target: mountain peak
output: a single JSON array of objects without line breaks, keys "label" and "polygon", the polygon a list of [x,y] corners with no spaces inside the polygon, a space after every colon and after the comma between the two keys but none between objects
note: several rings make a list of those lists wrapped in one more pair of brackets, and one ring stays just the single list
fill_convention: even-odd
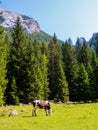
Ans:
[{"label": "mountain peak", "polygon": [[17,17],[19,17],[21,21],[21,24],[25,32],[27,32],[31,34],[32,33],[36,32],[40,32],[41,30],[39,25],[37,21],[34,20],[34,19],[27,16],[16,13],[9,11],[3,10],[5,9],[0,9],[0,25],[7,28],[12,27],[10,28],[14,27],[15,23],[17,19]]}]

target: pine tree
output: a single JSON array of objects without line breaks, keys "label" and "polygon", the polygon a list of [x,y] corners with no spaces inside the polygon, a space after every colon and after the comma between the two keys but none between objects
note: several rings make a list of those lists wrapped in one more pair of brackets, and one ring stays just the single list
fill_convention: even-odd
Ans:
[{"label": "pine tree", "polygon": [[77,79],[78,83],[78,88],[77,90],[78,92],[77,91],[78,95],[77,94],[78,98],[77,96],[78,101],[84,101],[85,102],[89,100],[89,91],[90,93],[89,84],[89,79],[88,74],[83,64],[80,64],[79,70],[78,73],[78,81]]},{"label": "pine tree", "polygon": [[98,77],[98,60],[96,56],[96,52],[94,51],[92,51],[92,61],[91,59],[92,72],[90,82],[91,92],[91,96],[92,100],[94,100],[98,99],[98,79],[97,81]]},{"label": "pine tree", "polygon": [[6,46],[4,39],[5,38],[4,34],[4,30],[3,27],[0,26],[0,105],[4,103],[3,100],[4,93],[6,88],[7,81],[6,76],[6,71],[7,73],[6,66],[7,61],[6,58],[7,60],[7,56],[6,49],[7,49]]},{"label": "pine tree", "polygon": [[91,51],[89,45],[84,38],[82,43],[79,41],[82,41],[78,38],[76,43],[76,47],[75,45],[77,59],[79,64],[83,64],[82,63],[86,66],[85,67],[89,66],[87,65],[90,64],[91,60]]},{"label": "pine tree", "polygon": [[91,62],[91,55],[89,46],[87,42],[85,40],[82,46],[81,51],[82,63],[85,65],[86,69]]},{"label": "pine tree", "polygon": [[[92,80],[93,69],[91,65],[91,50],[88,43],[87,43],[85,39],[84,38],[82,44],[78,42],[80,42],[80,39],[78,39],[76,43],[76,53],[79,66],[82,64],[84,65],[86,70],[88,74],[89,83],[90,81],[92,85],[92,83],[91,78]],[[88,99],[91,100],[91,92],[92,94],[91,88],[92,87],[90,84],[91,87],[89,87]]]},{"label": "pine tree", "polygon": [[42,84],[43,82],[42,95],[43,99],[48,99],[48,98],[49,94],[48,96],[49,90],[48,83],[49,85],[48,76],[48,60],[45,54],[45,52],[42,56],[42,68],[41,66],[42,74]]},{"label": "pine tree", "polygon": [[78,63],[82,63],[82,59],[81,55],[82,51],[81,53],[82,45],[79,38],[77,38],[76,45],[75,46],[75,50],[77,51],[75,51]]},{"label": "pine tree", "polygon": [[94,87],[94,91],[93,96],[94,100],[98,99],[98,40],[96,40],[95,50],[95,54],[93,58],[92,59],[93,62],[92,62],[94,70],[94,78],[95,82]]},{"label": "pine tree", "polygon": [[50,99],[55,99],[57,101],[61,100],[64,101],[66,100],[67,102],[69,94],[68,91],[68,83],[67,83],[65,75],[63,66],[62,61],[62,57],[59,45],[57,43],[57,39],[55,34],[52,40],[49,45],[49,55],[50,53],[49,62],[49,81],[50,95]]},{"label": "pine tree", "polygon": [[19,100],[17,92],[17,89],[15,77],[14,78],[13,76],[12,81],[10,85],[10,87],[7,87],[5,95],[7,95],[6,100],[7,104],[11,105],[9,104],[18,105],[19,104]]},{"label": "pine tree", "polygon": [[74,101],[76,100],[77,94],[77,81],[76,83],[77,79],[77,73],[78,67],[76,58],[75,54],[75,50],[73,46],[66,41],[63,45],[62,43],[62,48],[63,60],[65,68],[64,69],[66,76],[67,82],[68,80],[69,88],[69,100]]},{"label": "pine tree", "polygon": [[49,89],[49,85],[48,72],[49,56],[48,58],[49,54],[48,53],[48,44],[43,42],[42,43],[41,49],[42,53],[42,57],[41,60],[42,58],[41,62],[41,66],[43,81],[43,91],[42,89],[43,93],[42,95],[43,99],[48,99],[50,90]]},{"label": "pine tree", "polygon": [[33,61],[33,40],[31,36],[27,36],[26,39],[27,37],[27,45],[25,49],[24,62],[24,68],[23,72],[24,78],[24,83],[23,81],[24,85],[23,91],[24,93],[23,99],[25,103],[29,103],[33,97],[32,92],[32,83],[33,79],[32,81],[33,73],[32,75]]},{"label": "pine tree", "polygon": [[13,81],[13,77],[15,77],[16,87],[15,89],[17,89],[17,92],[19,99],[20,102],[24,102],[25,93],[24,92],[26,84],[25,85],[25,80],[26,76],[25,73],[26,69],[25,71],[26,67],[25,57],[26,45],[26,40],[21,24],[20,19],[18,16],[14,29],[13,27],[12,37],[12,41],[9,54],[8,65],[7,64],[8,70],[7,77],[9,81],[7,87],[8,91],[9,90],[6,96],[7,97],[11,90],[12,83]]},{"label": "pine tree", "polygon": [[41,62],[42,64],[42,57],[41,48],[41,44],[39,43],[35,40],[33,43],[33,47],[32,60],[32,66],[30,70],[31,70],[31,77],[32,81],[31,84],[32,88],[30,89],[32,89],[32,93],[31,94],[33,99],[42,99],[43,97],[43,75],[41,67],[42,67]]},{"label": "pine tree", "polygon": [[48,95],[48,74],[47,69],[48,69],[47,65],[48,63],[48,59],[45,53],[44,52],[44,47],[41,46],[41,43],[39,43],[35,40],[33,40],[31,36],[29,36],[28,41],[28,43],[26,53],[26,66],[27,64],[26,68],[27,76],[26,80],[27,84],[28,87],[25,87],[25,93],[26,97],[25,101],[27,99],[28,101],[26,102],[30,102],[31,100],[38,99],[47,99]]},{"label": "pine tree", "polygon": [[94,73],[95,85],[93,86],[94,88],[94,92],[93,99],[96,100],[98,99],[98,62],[94,71]]},{"label": "pine tree", "polygon": [[57,82],[58,86],[57,87],[56,100],[59,101],[60,100],[64,102],[68,102],[69,100],[69,94],[68,83],[66,79],[65,72],[64,74],[64,69],[62,63],[60,62],[59,64],[57,76],[58,76]]}]

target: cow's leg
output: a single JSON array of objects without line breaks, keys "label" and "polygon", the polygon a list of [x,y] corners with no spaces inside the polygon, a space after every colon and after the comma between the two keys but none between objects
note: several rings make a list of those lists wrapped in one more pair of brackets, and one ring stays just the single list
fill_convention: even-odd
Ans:
[{"label": "cow's leg", "polygon": [[37,116],[36,111],[36,107],[34,107],[32,111],[32,116]]},{"label": "cow's leg", "polygon": [[45,107],[46,115],[52,115],[52,110],[50,106],[50,103],[47,103]]},{"label": "cow's leg", "polygon": [[46,111],[46,116],[50,115],[49,114],[49,110],[48,109],[44,110]]},{"label": "cow's leg", "polygon": [[52,109],[47,109],[45,110],[46,112],[46,116],[50,115],[51,117],[52,113]]},{"label": "cow's leg", "polygon": [[46,106],[44,107],[46,114],[47,117],[48,115],[48,110]]},{"label": "cow's leg", "polygon": [[49,109],[49,114],[51,117],[52,113],[52,109]]}]

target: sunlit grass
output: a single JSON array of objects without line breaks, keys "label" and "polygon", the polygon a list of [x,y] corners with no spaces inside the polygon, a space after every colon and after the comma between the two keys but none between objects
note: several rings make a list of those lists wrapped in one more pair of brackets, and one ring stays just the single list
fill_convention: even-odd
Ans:
[{"label": "sunlit grass", "polygon": [[[98,130],[98,103],[92,103],[90,104],[72,104],[68,105],[64,104],[51,104],[52,106],[53,112],[52,116],[45,116],[45,114],[44,110],[42,110],[38,109],[37,112],[38,116],[36,117],[32,117],[32,109],[33,107],[31,105],[27,106],[11,106],[1,107],[0,110],[0,130]],[[13,116],[9,117],[9,112],[13,109],[14,109],[18,111],[18,116]],[[25,111],[22,111],[23,110]]]}]

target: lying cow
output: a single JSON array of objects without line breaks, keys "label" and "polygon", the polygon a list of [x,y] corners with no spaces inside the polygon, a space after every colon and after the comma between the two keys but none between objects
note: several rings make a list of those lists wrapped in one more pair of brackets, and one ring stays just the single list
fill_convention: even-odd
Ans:
[{"label": "lying cow", "polygon": [[43,100],[35,100],[31,103],[33,104],[32,116],[37,116],[36,112],[36,108],[39,107],[41,109],[45,109],[46,115],[47,116],[52,114],[52,111],[49,101]]}]

